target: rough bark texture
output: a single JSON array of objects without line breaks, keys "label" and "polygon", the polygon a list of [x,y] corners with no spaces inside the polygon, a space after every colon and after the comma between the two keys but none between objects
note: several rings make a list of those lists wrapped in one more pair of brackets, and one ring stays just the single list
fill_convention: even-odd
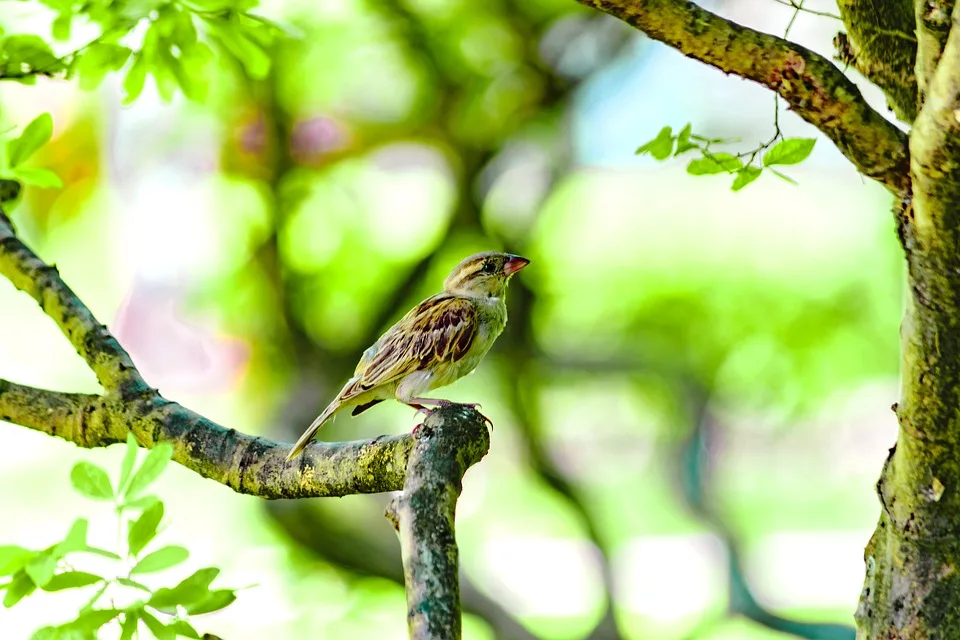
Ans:
[{"label": "rough bark texture", "polygon": [[[911,134],[914,201],[905,203],[907,225],[903,228],[911,293],[901,331],[902,353],[902,396],[895,408],[900,425],[899,439],[884,467],[878,487],[883,509],[880,522],[866,550],[867,577],[857,614],[861,638],[960,638],[960,435],[960,234],[960,29],[955,28],[936,56],[929,53],[928,60],[940,59],[935,71],[927,77],[925,101]],[[954,10],[954,25],[960,18],[960,10]]]},{"label": "rough bark texture", "polygon": [[416,445],[410,455],[403,492],[389,505],[387,513],[399,533],[406,588],[410,637],[415,640],[438,638],[457,640],[461,639],[461,626],[458,552],[455,539],[455,509],[461,488],[460,481],[467,469],[481,459],[489,449],[489,434],[484,423],[475,419],[476,412],[463,407],[454,406],[440,409],[432,413],[415,434]]},{"label": "rough bark texture", "polygon": [[917,48],[913,0],[886,0],[882,3],[871,0],[839,0],[838,5],[847,32],[845,37],[854,67],[884,91],[888,104],[898,118],[906,122],[914,122],[918,109],[918,90],[915,72]]}]

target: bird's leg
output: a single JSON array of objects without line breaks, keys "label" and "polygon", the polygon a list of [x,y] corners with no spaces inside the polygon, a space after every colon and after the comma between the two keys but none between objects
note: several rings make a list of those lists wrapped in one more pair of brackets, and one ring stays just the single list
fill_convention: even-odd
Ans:
[{"label": "bird's leg", "polygon": [[[411,398],[403,402],[416,409],[415,415],[422,413],[426,416],[429,416],[433,410],[424,405],[431,405],[437,407],[446,407],[454,405],[460,405],[469,407],[481,414],[487,424],[489,425],[492,432],[494,424],[490,418],[480,412],[481,403],[456,403],[452,401],[444,399],[424,398]],[[415,427],[414,434],[418,430]]]}]

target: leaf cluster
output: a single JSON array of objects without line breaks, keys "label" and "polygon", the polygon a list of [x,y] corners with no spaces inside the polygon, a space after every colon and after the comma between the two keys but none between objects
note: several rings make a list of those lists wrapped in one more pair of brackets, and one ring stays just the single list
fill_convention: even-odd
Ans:
[{"label": "leaf cluster", "polygon": [[[159,640],[173,640],[178,637],[201,639],[189,617],[220,610],[236,600],[236,590],[210,587],[220,570],[214,567],[202,568],[171,586],[153,588],[141,582],[141,576],[165,570],[184,562],[189,556],[187,549],[172,544],[148,551],[160,531],[164,514],[164,503],[146,491],[163,471],[172,457],[173,448],[162,442],[152,449],[137,469],[138,446],[134,437],[129,435],[117,482],[113,484],[105,469],[88,462],[79,462],[71,469],[70,480],[75,490],[90,499],[113,502],[125,543],[115,552],[88,543],[88,519],[77,519],[63,540],[44,549],[34,550],[14,545],[0,546],[0,580],[7,579],[1,586],[4,607],[10,608],[39,589],[46,592],[95,587],[95,591],[73,620],[60,625],[43,627],[34,633],[31,640],[95,640],[101,627],[112,623],[120,626],[120,640],[130,640],[144,628]],[[114,562],[117,571],[110,577],[75,569],[74,562],[84,554],[93,554]],[[114,605],[124,594],[129,602],[120,608]],[[110,607],[97,606],[109,594]]]},{"label": "leaf cluster", "polygon": [[[692,133],[692,125],[688,122],[676,135],[670,126],[663,127],[655,138],[640,146],[636,151],[637,155],[649,154],[656,159],[661,161],[693,151],[699,152],[699,156],[688,163],[687,172],[692,175],[734,174],[731,190],[738,191],[757,179],[765,170],[795,185],[793,179],[773,167],[785,165],[795,165],[805,160],[813,150],[816,140],[809,138],[783,138],[769,146],[765,144],[751,151],[737,154],[713,151],[712,146],[731,143],[737,140],[706,137]],[[755,162],[758,158],[761,162],[759,166]]]},{"label": "leaf cluster", "polygon": [[81,88],[96,88],[110,72],[123,72],[123,102],[128,105],[141,94],[148,79],[152,78],[162,99],[170,101],[179,89],[188,99],[200,101],[207,95],[214,50],[218,49],[237,60],[250,78],[266,78],[271,62],[268,52],[281,29],[279,25],[253,13],[257,0],[40,0],[56,14],[51,25],[51,34],[54,41],[69,41],[77,22],[95,25],[101,34],[74,51],[61,56],[54,52],[51,42],[31,33],[0,36],[0,78],[31,84],[40,76],[78,78]]}]

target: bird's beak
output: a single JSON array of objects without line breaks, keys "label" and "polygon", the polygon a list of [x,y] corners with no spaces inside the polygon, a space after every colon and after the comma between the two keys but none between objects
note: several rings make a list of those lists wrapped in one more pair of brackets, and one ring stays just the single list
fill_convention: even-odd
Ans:
[{"label": "bird's beak", "polygon": [[529,264],[531,260],[515,255],[510,255],[508,259],[504,264],[503,268],[503,272],[506,276],[510,276],[519,271]]}]

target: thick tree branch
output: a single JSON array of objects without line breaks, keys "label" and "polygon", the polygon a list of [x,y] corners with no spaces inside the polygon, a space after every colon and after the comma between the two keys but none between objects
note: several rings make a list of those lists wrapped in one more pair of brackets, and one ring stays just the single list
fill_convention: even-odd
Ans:
[{"label": "thick tree branch", "polygon": [[124,441],[128,431],[133,433],[140,443],[150,448],[160,441],[174,445],[174,460],[203,476],[226,485],[238,492],[269,499],[338,496],[400,490],[403,485],[407,460],[414,443],[410,435],[382,437],[371,440],[330,443],[316,443],[305,451],[297,467],[284,462],[291,446],[227,429],[180,405],[156,394],[131,402],[114,395],[105,396],[59,393],[31,388],[0,379],[0,419],[65,439],[83,447],[92,448]]},{"label": "thick tree branch", "polygon": [[933,75],[943,54],[946,41],[951,30],[951,15],[953,11],[955,0],[914,0],[915,24],[917,39],[916,74],[922,102],[925,98]]},{"label": "thick tree branch", "polygon": [[150,390],[136,369],[130,357],[109,332],[93,315],[62,280],[54,266],[48,266],[19,240],[9,219],[0,210],[0,274],[10,280],[15,287],[25,292],[37,301],[44,312],[55,321],[82,358],[88,363],[103,387],[109,391],[117,391],[125,397],[132,397]]},{"label": "thick tree branch", "polygon": [[915,20],[912,0],[891,0],[880,3],[869,0],[839,0],[838,6],[847,34],[838,34],[838,43],[843,43],[841,57],[853,56],[850,61],[857,70],[883,90],[889,105],[899,119],[912,123],[918,111],[918,90],[915,72],[916,65],[917,39],[915,35]]},{"label": "thick tree branch", "polygon": [[827,59],[801,46],[778,37],[747,28],[709,12],[686,0],[577,0],[582,4],[604,11],[639,29],[652,38],[675,48],[685,55],[762,85],[778,93],[798,115],[821,130],[863,174],[880,182],[896,195],[903,196],[909,189],[907,136],[868,105],[855,84]]},{"label": "thick tree branch", "polygon": [[459,406],[451,406],[433,412],[415,434],[416,443],[410,455],[403,492],[391,503],[387,513],[399,532],[406,587],[410,636],[412,640],[444,639],[457,640],[461,639],[461,626],[458,552],[455,537],[455,511],[464,473],[488,452],[490,441],[486,426],[475,411]]}]

